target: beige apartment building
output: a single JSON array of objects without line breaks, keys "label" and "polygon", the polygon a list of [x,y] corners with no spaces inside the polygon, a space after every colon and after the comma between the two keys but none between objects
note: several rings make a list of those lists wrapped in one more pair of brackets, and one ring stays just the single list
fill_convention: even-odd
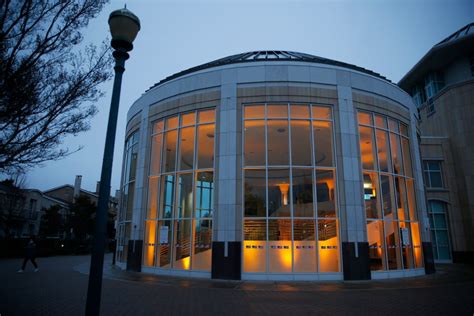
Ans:
[{"label": "beige apartment building", "polygon": [[410,93],[418,109],[419,117],[419,127],[421,135],[420,147],[426,193],[429,221],[435,262],[474,262],[474,256],[474,23],[470,23],[431,48],[426,54],[399,82],[400,87]]}]

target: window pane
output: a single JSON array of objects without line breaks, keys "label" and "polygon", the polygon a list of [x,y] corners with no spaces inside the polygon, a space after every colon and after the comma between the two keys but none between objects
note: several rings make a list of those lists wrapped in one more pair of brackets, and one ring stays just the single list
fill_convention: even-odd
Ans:
[{"label": "window pane", "polygon": [[402,123],[400,123],[400,131],[402,135],[408,137],[408,126]]},{"label": "window pane", "polygon": [[166,129],[173,129],[178,127],[178,118],[179,117],[175,116],[166,119]]},{"label": "window pane", "polygon": [[283,217],[290,216],[289,186],[289,169],[268,169],[268,200],[269,216],[276,217]]},{"label": "window pane", "polygon": [[384,240],[383,225],[383,221],[377,220],[379,221],[367,221],[367,232],[369,247],[370,268],[372,271],[377,270],[382,270],[386,269],[386,265],[384,249]]},{"label": "window pane", "polygon": [[427,162],[426,162],[428,169],[432,171],[436,170],[438,170],[436,171],[441,170],[440,163],[441,162],[435,161],[429,161]]},{"label": "window pane", "polygon": [[404,174],[403,167],[401,150],[400,143],[400,136],[393,133],[390,133],[390,137],[391,151],[392,156],[393,172],[397,174]]},{"label": "window pane", "polygon": [[267,117],[270,118],[287,118],[288,116],[288,105],[286,104],[282,104],[280,105],[268,105],[267,108]]},{"label": "window pane", "polygon": [[412,237],[412,242],[414,254],[415,264],[416,267],[419,268],[423,266],[422,254],[421,245],[421,240],[420,235],[419,226],[417,222],[412,222],[410,223],[411,227]]},{"label": "window pane", "polygon": [[193,203],[193,192],[192,188],[193,184],[193,173],[188,173],[184,174],[178,174],[178,185],[177,189],[178,197],[178,218],[188,218],[192,217]]},{"label": "window pane", "polygon": [[133,182],[128,185],[127,203],[126,214],[126,220],[131,220],[132,218],[133,209],[134,197],[135,182]]},{"label": "window pane", "polygon": [[390,152],[388,142],[388,132],[387,132],[380,130],[376,130],[377,144],[377,149],[379,164],[379,170],[385,172],[391,172],[390,167]]},{"label": "window pane", "polygon": [[389,120],[389,125],[390,131],[394,132],[399,133],[399,130],[398,121],[397,121],[390,119]]},{"label": "window pane", "polygon": [[406,179],[406,183],[408,202],[409,212],[410,216],[410,220],[415,220],[417,219],[416,212],[416,204],[415,197],[413,180],[411,179]]},{"label": "window pane", "polygon": [[174,189],[175,177],[172,175],[166,175],[162,177],[161,192],[161,214],[160,218],[171,218],[173,213],[174,199]]},{"label": "window pane", "polygon": [[293,250],[294,256],[294,272],[316,272],[317,261],[314,220],[293,220],[294,240],[294,246]]},{"label": "window pane", "polygon": [[261,217],[266,217],[266,183],[265,170],[245,170],[245,209],[244,216]]},{"label": "window pane", "polygon": [[299,217],[313,217],[313,184],[312,169],[293,169],[292,180],[293,204],[294,216]]},{"label": "window pane", "polygon": [[177,144],[177,132],[178,131],[174,130],[173,131],[169,131],[164,134],[165,136],[165,144],[164,146],[165,150],[163,156],[163,161],[164,159],[163,166],[163,172],[166,172],[175,171],[176,146]]},{"label": "window pane", "polygon": [[205,168],[213,168],[214,158],[214,124],[207,124],[205,125],[199,125],[198,128],[198,143],[197,141],[198,147],[198,169]]},{"label": "window pane", "polygon": [[196,185],[196,218],[212,218],[213,212],[213,172],[200,172],[197,174]]},{"label": "window pane", "polygon": [[209,110],[199,111],[198,115],[199,119],[199,123],[205,123],[214,122],[215,120],[215,110],[213,109],[211,110]]},{"label": "window pane", "polygon": [[331,120],[332,118],[332,112],[330,107],[320,106],[312,106],[312,118],[315,119],[322,119]]},{"label": "window pane", "polygon": [[264,105],[252,105],[248,106],[245,106],[244,109],[244,118],[247,119],[260,118],[264,118],[265,116],[265,109]]},{"label": "window pane", "polygon": [[171,256],[172,246],[171,248],[172,238],[172,232],[171,221],[158,221],[159,228],[158,232],[159,236],[158,238],[159,246],[159,266],[162,268],[170,268]]},{"label": "window pane", "polygon": [[266,220],[245,220],[244,225],[243,264],[243,272],[266,272]]},{"label": "window pane", "polygon": [[282,273],[290,273],[292,270],[292,252],[291,241],[292,239],[291,234],[292,228],[290,219],[285,219],[281,220],[269,220],[268,225],[269,243],[268,241],[269,253],[269,272]]},{"label": "window pane", "polygon": [[290,105],[290,110],[291,118],[303,118],[308,119],[310,118],[309,107],[308,105]]},{"label": "window pane", "polygon": [[289,148],[288,125],[288,121],[278,120],[268,121],[267,135],[268,147],[268,165],[289,165]]},{"label": "window pane", "polygon": [[408,206],[407,197],[404,178],[400,177],[394,177],[395,181],[395,189],[398,214],[398,219],[401,220],[409,220]]},{"label": "window pane", "polygon": [[393,208],[394,204],[393,199],[393,191],[392,176],[389,176],[381,175],[381,183],[382,197],[384,216],[385,218],[394,219]]},{"label": "window pane", "polygon": [[188,127],[180,129],[180,137],[179,156],[178,160],[179,164],[179,170],[186,170],[193,169],[194,161],[194,133],[195,127]]},{"label": "window pane", "polygon": [[372,114],[364,112],[358,112],[358,123],[360,124],[369,125],[373,125],[373,123]]},{"label": "window pane", "polygon": [[443,186],[441,174],[441,173],[436,171],[434,172],[430,172],[430,184],[432,188],[442,188]]},{"label": "window pane", "polygon": [[144,262],[143,264],[146,266],[154,266],[155,264],[155,258],[156,236],[156,226],[157,222],[155,221],[146,221],[145,224],[146,228],[145,232],[144,249],[144,254],[143,258]]},{"label": "window pane", "polygon": [[312,164],[311,161],[311,150],[307,150],[311,148],[310,120],[292,120],[290,124],[291,124],[291,137],[292,165],[304,165],[308,166]]},{"label": "window pane", "polygon": [[411,160],[410,148],[408,139],[402,137],[401,139],[402,145],[403,154],[403,158],[405,169],[405,175],[409,177],[413,177],[412,167]]},{"label": "window pane", "polygon": [[359,129],[360,141],[360,145],[362,164],[363,169],[372,170],[376,170],[375,165],[375,145],[373,133],[373,128],[360,126]]},{"label": "window pane", "polygon": [[313,121],[314,152],[316,166],[333,166],[333,147],[332,143],[333,139],[332,130],[332,123],[327,121]]},{"label": "window pane", "polygon": [[317,207],[318,217],[336,217],[335,200],[335,182],[334,175],[333,171],[329,170],[316,170],[316,179],[317,201]]},{"label": "window pane", "polygon": [[152,219],[157,218],[158,192],[158,185],[160,177],[152,177],[154,178],[149,178],[148,195],[148,201],[147,218],[151,218]]},{"label": "window pane", "polygon": [[153,134],[156,133],[162,132],[164,128],[164,120],[162,120],[155,122],[153,125],[152,132]]},{"label": "window pane", "polygon": [[445,203],[440,201],[429,201],[429,206],[430,212],[435,213],[445,213],[446,211],[445,207]]},{"label": "window pane", "polygon": [[388,267],[390,270],[395,269],[401,269],[402,267],[401,260],[399,239],[398,226],[396,221],[384,221],[384,225],[385,239],[387,251],[388,263]]},{"label": "window pane", "polygon": [[387,129],[387,121],[385,117],[379,115],[375,115],[375,124],[377,127]]},{"label": "window pane", "polygon": [[364,185],[363,183],[364,191],[364,197],[366,214],[366,218],[382,218],[381,212],[380,201],[380,195],[378,182],[378,177],[376,173],[364,173]]},{"label": "window pane", "polygon": [[319,272],[335,272],[339,271],[339,248],[338,231],[337,222],[334,220],[318,220],[318,232]]},{"label": "window pane", "polygon": [[130,166],[129,181],[131,181],[135,180],[136,176],[137,159],[138,155],[138,145],[134,145],[131,150],[131,154],[130,152],[131,157],[130,162]]},{"label": "window pane", "polygon": [[434,227],[438,229],[440,228],[442,229],[446,229],[447,227],[446,222],[446,218],[444,214],[433,214],[434,220]]},{"label": "window pane", "polygon": [[163,140],[163,134],[159,134],[152,137],[150,164],[150,175],[156,175],[160,172],[161,162],[161,155]]},{"label": "window pane", "polygon": [[399,224],[400,228],[401,250],[402,251],[403,267],[405,269],[412,269],[416,266],[414,266],[413,254],[413,250],[411,238],[410,226],[408,222],[406,222],[400,221]]},{"label": "window pane", "polygon": [[181,126],[185,126],[194,125],[195,123],[195,116],[196,116],[194,112],[190,113],[184,114],[181,115]]},{"label": "window pane", "polygon": [[194,243],[193,252],[193,265],[192,263],[193,270],[203,270],[208,271],[211,269],[212,249],[212,220],[197,220],[196,222]]},{"label": "window pane", "polygon": [[253,120],[251,121],[245,121],[244,126],[244,161],[245,165],[250,166],[265,166],[265,120]]},{"label": "window pane", "polygon": [[191,220],[185,220],[181,219],[174,222],[177,224],[176,231],[176,240],[174,244],[175,248],[175,261],[172,268],[187,270],[189,270],[191,262],[190,263],[191,240]]}]

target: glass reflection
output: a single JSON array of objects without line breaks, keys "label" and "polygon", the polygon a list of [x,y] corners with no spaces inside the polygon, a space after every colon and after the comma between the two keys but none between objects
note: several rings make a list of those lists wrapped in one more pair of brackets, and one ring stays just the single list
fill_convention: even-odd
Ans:
[{"label": "glass reflection", "polygon": [[318,217],[336,217],[335,198],[335,181],[334,176],[332,170],[316,170],[316,181],[317,201],[317,205]]},{"label": "glass reflection", "polygon": [[313,182],[312,169],[292,169],[292,181],[293,209],[295,217],[313,217]]},{"label": "glass reflection", "polygon": [[289,152],[288,121],[278,120],[272,120],[268,122],[267,132],[268,132],[267,138],[268,144],[268,165],[289,165]]},{"label": "glass reflection", "polygon": [[244,117],[245,119],[264,118],[265,116],[265,106],[263,105],[252,105],[250,106],[248,105],[244,107]]},{"label": "glass reflection", "polygon": [[168,220],[164,221],[158,221],[159,231],[158,230],[159,238],[159,252],[158,256],[159,266],[162,268],[170,268],[171,258],[171,252],[172,232],[171,221]]},{"label": "glass reflection", "polygon": [[383,221],[380,220],[376,221],[367,221],[367,232],[369,247],[370,269],[373,270],[381,270],[386,269],[386,263],[384,249],[384,242]]},{"label": "glass reflection", "polygon": [[253,120],[251,121],[245,121],[244,126],[244,161],[245,165],[250,166],[265,166],[265,121],[261,120]]},{"label": "glass reflection", "polygon": [[213,168],[214,158],[214,124],[207,124],[198,126],[198,169],[205,168]]},{"label": "glass reflection", "polygon": [[287,118],[288,116],[288,105],[286,104],[282,104],[280,105],[268,105],[267,108],[267,117],[270,118]]},{"label": "glass reflection", "polygon": [[364,191],[364,198],[366,214],[366,218],[382,218],[381,212],[378,179],[377,173],[364,173],[364,181],[363,185]]},{"label": "glass reflection", "polygon": [[309,119],[310,117],[309,105],[296,105],[292,104],[291,106],[290,104],[290,110],[291,118],[296,118]]},{"label": "glass reflection", "polygon": [[194,162],[194,127],[189,127],[180,129],[180,134],[179,159],[178,164],[179,162],[179,170],[188,170],[193,168]]},{"label": "glass reflection", "polygon": [[292,156],[292,164],[295,165],[307,166],[311,165],[311,150],[307,150],[311,148],[310,122],[311,121],[301,120],[292,120],[290,124],[291,124],[291,136],[292,150],[291,148]]},{"label": "glass reflection", "polygon": [[174,185],[175,179],[174,175],[165,175],[162,177],[161,194],[161,217],[164,218],[171,218],[172,216],[173,211],[173,207],[174,201],[173,203],[174,195]]},{"label": "glass reflection", "polygon": [[268,208],[269,216],[276,217],[283,217],[290,216],[289,186],[290,182],[289,179],[289,169],[268,169]]},{"label": "glass reflection", "polygon": [[212,245],[212,220],[197,220],[195,227],[195,233],[193,251],[193,262],[192,266],[193,270],[205,270],[209,271],[211,268],[211,261],[212,257],[211,253]]},{"label": "glass reflection", "polygon": [[380,130],[376,130],[377,150],[379,165],[379,170],[385,172],[391,172],[390,167],[390,159],[389,154],[390,152],[388,142],[388,132],[387,132]]},{"label": "glass reflection", "polygon": [[197,176],[196,183],[196,218],[211,218],[213,214],[213,172],[199,172]]},{"label": "glass reflection", "polygon": [[373,133],[373,128],[362,126],[359,127],[360,145],[362,164],[363,169],[370,170],[376,170],[375,165],[375,145]]},{"label": "glass reflection", "polygon": [[158,212],[157,213],[158,197],[158,191],[159,177],[151,177],[153,178],[149,178],[148,193],[148,201],[147,206],[148,204],[147,213],[147,218],[151,218],[152,219],[157,218]]},{"label": "glass reflection", "polygon": [[334,220],[318,220],[318,238],[319,260],[319,272],[335,272],[339,271],[339,252],[338,247],[339,243],[338,236],[338,231],[337,222]]},{"label": "glass reflection", "polygon": [[401,150],[400,143],[400,136],[393,133],[390,133],[390,139],[392,159],[393,168],[393,172],[397,174],[404,174],[403,167]]},{"label": "glass reflection", "polygon": [[175,250],[175,261],[172,268],[187,270],[189,270],[191,262],[190,263],[191,240],[191,226],[192,220],[187,220],[182,219],[176,221],[176,239],[174,244]]},{"label": "glass reflection", "polygon": [[333,166],[333,161],[332,128],[332,123],[327,121],[313,121],[313,129],[314,147],[315,165],[320,166]]},{"label": "glass reflection", "polygon": [[177,201],[178,205],[178,218],[188,218],[192,217],[193,203],[193,192],[192,188],[193,184],[193,178],[192,173],[188,173],[184,174],[179,174],[178,179],[178,185],[177,189],[178,199]]},{"label": "glass reflection", "polygon": [[282,273],[288,273],[292,271],[292,251],[291,242],[292,238],[291,234],[292,228],[290,219],[281,219],[277,220],[268,220],[268,228],[269,268],[269,272]]},{"label": "glass reflection", "polygon": [[317,272],[317,255],[315,237],[315,225],[314,220],[299,220],[293,220],[294,242],[293,252],[294,254],[294,272]]},{"label": "glass reflection", "polygon": [[386,217],[390,217],[390,219],[394,219],[393,210],[393,204],[394,206],[393,199],[393,198],[392,176],[381,175],[381,185],[382,197],[384,216]]},{"label": "glass reflection", "polygon": [[161,162],[161,154],[163,138],[163,134],[159,134],[152,137],[150,164],[150,175],[155,175],[159,174],[160,170]]},{"label": "glass reflection", "polygon": [[265,170],[245,170],[245,211],[243,215],[253,217],[266,217],[266,181]]},{"label": "glass reflection", "polygon": [[162,168],[163,166],[163,172],[168,172],[175,171],[176,161],[175,162],[176,156],[177,134],[177,130],[173,130],[165,133],[165,142],[164,146],[165,150],[163,157],[164,162],[163,163]]}]

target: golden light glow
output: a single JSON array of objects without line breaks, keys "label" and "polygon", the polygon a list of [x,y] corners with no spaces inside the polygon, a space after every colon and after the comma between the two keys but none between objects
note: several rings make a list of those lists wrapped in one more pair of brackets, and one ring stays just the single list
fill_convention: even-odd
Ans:
[{"label": "golden light glow", "polygon": [[283,204],[284,205],[288,205],[288,198],[289,184],[281,183],[283,184],[278,184],[278,186],[280,190],[282,198]]},{"label": "golden light glow", "polygon": [[363,187],[365,188],[363,189],[369,189],[370,188],[371,189],[372,188],[372,184],[370,183],[366,183],[368,182],[364,183]]},{"label": "golden light glow", "polygon": [[190,258],[189,256],[182,259],[182,265],[184,270],[189,270],[190,266]]}]

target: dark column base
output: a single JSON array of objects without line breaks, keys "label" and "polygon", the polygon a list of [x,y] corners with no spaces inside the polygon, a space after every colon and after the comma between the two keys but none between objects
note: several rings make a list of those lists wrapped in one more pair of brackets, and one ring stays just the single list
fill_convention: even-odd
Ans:
[{"label": "dark column base", "polygon": [[127,271],[130,271],[141,272],[142,258],[143,240],[129,240],[127,259],[127,268],[126,266]]},{"label": "dark column base", "polygon": [[428,274],[432,274],[436,272],[435,267],[433,254],[432,243],[430,242],[422,242],[423,255],[424,259],[425,273]]},{"label": "dark column base", "polygon": [[[368,242],[342,242],[343,269],[344,280],[370,280],[371,278],[369,255],[369,247]],[[356,253],[355,248],[357,244],[358,250],[358,257],[356,257]]]},{"label": "dark column base", "polygon": [[463,263],[474,264],[474,252],[472,251],[454,251],[452,252],[453,262],[456,263]]},{"label": "dark column base", "polygon": [[225,242],[214,241],[212,244],[212,270],[211,275],[212,279],[241,280],[241,242],[236,241],[234,242],[228,242],[227,256],[225,256]]}]

